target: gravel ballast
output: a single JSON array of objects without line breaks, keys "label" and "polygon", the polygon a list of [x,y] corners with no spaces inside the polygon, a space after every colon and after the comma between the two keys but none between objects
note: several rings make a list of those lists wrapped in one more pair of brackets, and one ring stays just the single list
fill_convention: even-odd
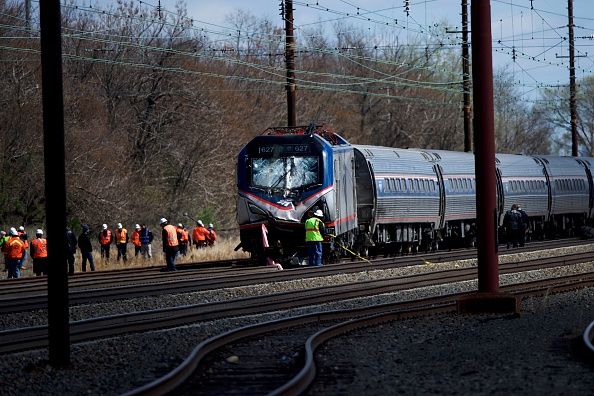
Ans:
[{"label": "gravel ballast", "polygon": [[[396,322],[354,334],[354,341],[342,338],[331,342],[320,357],[320,363],[336,361],[330,354],[337,352],[347,359],[345,363],[331,363],[320,373],[323,381],[314,386],[309,394],[361,394],[400,393],[410,394],[433,393],[481,393],[483,388],[490,394],[534,394],[529,381],[543,381],[540,389],[553,389],[556,394],[586,394],[583,389],[594,390],[591,367],[579,362],[566,348],[565,339],[574,339],[590,320],[594,320],[593,289],[561,294],[522,303],[524,312],[517,318],[489,316],[439,316]],[[10,395],[39,394],[120,394],[166,373],[182,361],[202,339],[240,326],[315,311],[352,308],[395,301],[401,301],[476,289],[476,280],[460,283],[422,288],[243,318],[228,319],[182,327],[72,345],[72,367],[64,370],[53,369],[47,363],[47,350],[26,352],[4,356],[0,359],[0,393]],[[593,264],[586,264],[501,276],[501,285],[592,270]],[[227,295],[225,291],[218,291],[223,297],[212,294],[204,299],[233,298],[243,294],[262,294],[282,287],[276,284],[252,286],[246,291],[234,290]],[[476,264],[469,262],[404,268],[400,273],[444,269],[448,266],[471,266]],[[556,380],[557,374],[571,379],[571,392],[557,392],[562,388],[546,385]],[[87,309],[96,316],[104,309],[102,304],[77,307],[72,309]],[[342,275],[328,278],[327,282],[343,283],[349,279]],[[360,278],[381,276],[375,271],[355,275]],[[198,298],[197,293],[179,294],[186,305],[189,297]],[[499,387],[501,381],[516,384],[517,388]],[[481,350],[470,342],[476,340],[487,349]],[[302,282],[319,286],[323,278],[315,282],[308,280]],[[286,282],[289,289],[306,287]],[[537,330],[537,340],[525,335]],[[538,371],[546,373],[543,378],[533,378]],[[344,369],[349,377],[341,382]],[[15,326],[4,318],[4,325]],[[496,377],[500,371],[507,375]]]}]

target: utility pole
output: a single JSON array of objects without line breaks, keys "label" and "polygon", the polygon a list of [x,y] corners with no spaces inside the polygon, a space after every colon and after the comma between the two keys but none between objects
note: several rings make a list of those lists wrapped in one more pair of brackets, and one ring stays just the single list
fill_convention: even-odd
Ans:
[{"label": "utility pole", "polygon": [[296,101],[295,96],[296,92],[295,75],[295,43],[293,23],[293,0],[284,0],[282,7],[284,7],[283,16],[285,20],[285,27],[286,43],[285,48],[286,72],[287,85],[286,83],[287,99],[288,126],[292,127],[296,126]]},{"label": "utility pole", "polygon": [[64,367],[70,364],[70,345],[67,266],[66,247],[66,214],[65,161],[64,116],[63,95],[61,29],[61,17],[60,0],[44,0],[39,2],[40,14],[40,36],[42,80],[42,103],[43,109],[45,196],[48,250],[48,259],[51,264],[47,277],[48,291],[48,315],[49,361],[55,367]]},{"label": "utility pole", "polygon": [[578,155],[577,117],[576,98],[575,66],[574,51],[574,35],[573,12],[573,0],[568,0],[568,19],[569,41],[569,57],[570,65],[569,69],[570,73],[570,118],[572,142],[572,156],[577,157]]},{"label": "utility pole", "polygon": [[462,85],[463,89],[463,116],[464,138],[464,152],[472,152],[471,102],[470,87],[470,59],[468,39],[468,7],[467,0],[461,0],[462,12],[462,31],[446,29],[446,33],[453,33],[457,34],[462,33],[462,61],[463,81]]},{"label": "utility pole", "polygon": [[31,20],[31,0],[25,0],[25,14],[26,28],[29,30],[31,30],[31,25],[32,27]]},{"label": "utility pole", "polygon": [[464,103],[463,107],[464,119],[464,152],[472,152],[472,137],[471,120],[470,73],[469,51],[468,38],[468,9],[467,0],[462,0],[462,57],[463,79],[463,99]]}]

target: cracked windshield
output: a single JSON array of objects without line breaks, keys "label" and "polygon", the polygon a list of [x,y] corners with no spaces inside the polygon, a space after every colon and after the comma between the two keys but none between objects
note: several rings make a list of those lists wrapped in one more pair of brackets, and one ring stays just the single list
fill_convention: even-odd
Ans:
[{"label": "cracked windshield", "polygon": [[318,157],[282,157],[280,158],[254,158],[252,164],[252,187],[268,188],[294,189],[318,183]]}]

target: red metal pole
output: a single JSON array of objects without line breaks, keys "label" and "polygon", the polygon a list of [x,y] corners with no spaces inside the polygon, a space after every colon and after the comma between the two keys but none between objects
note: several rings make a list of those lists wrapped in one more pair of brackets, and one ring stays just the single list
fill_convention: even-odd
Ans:
[{"label": "red metal pole", "polygon": [[496,239],[496,179],[495,156],[493,93],[492,48],[490,0],[471,0],[471,11],[473,94],[475,159],[476,189],[477,225],[479,231],[477,240],[478,256],[478,274],[479,292],[497,292],[499,288],[497,244]]}]

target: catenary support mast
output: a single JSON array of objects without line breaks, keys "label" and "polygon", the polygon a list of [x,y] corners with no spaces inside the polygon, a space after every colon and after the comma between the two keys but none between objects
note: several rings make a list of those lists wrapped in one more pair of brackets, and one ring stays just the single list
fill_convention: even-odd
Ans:
[{"label": "catenary support mast", "polygon": [[64,367],[70,364],[70,347],[67,268],[66,245],[66,207],[64,125],[62,69],[61,29],[60,0],[44,0],[39,2],[40,11],[42,87],[44,146],[45,191],[48,252],[48,260],[51,264],[48,273],[48,301],[49,355],[50,363],[56,367]]},{"label": "catenary support mast", "polygon": [[493,89],[492,46],[490,0],[472,0],[471,7],[473,99],[475,159],[477,223],[479,231],[477,239],[478,257],[478,280],[479,292],[497,292],[499,288],[497,244],[496,239],[496,180],[494,124]]}]

